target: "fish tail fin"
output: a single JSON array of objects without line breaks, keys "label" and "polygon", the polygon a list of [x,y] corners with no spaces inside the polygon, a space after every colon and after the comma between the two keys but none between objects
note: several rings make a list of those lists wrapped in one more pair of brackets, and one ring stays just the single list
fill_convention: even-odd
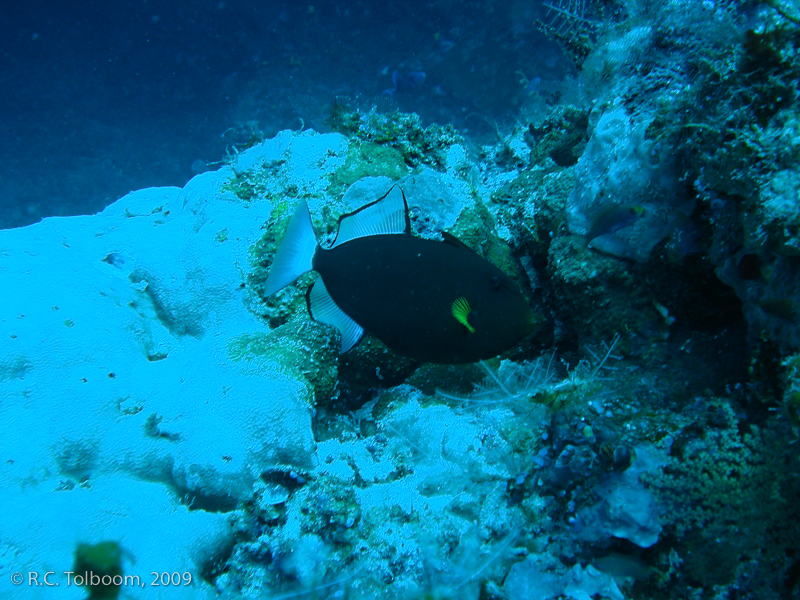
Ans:
[{"label": "fish tail fin", "polygon": [[312,270],[312,261],[318,245],[314,231],[309,210],[305,201],[301,200],[295,210],[282,241],[273,260],[264,289],[265,296],[271,295],[294,281],[302,275]]},{"label": "fish tail fin", "polygon": [[567,241],[575,248],[578,250],[578,254],[582,254],[590,245],[591,241],[587,236],[583,235],[574,235],[569,235],[564,238]]}]

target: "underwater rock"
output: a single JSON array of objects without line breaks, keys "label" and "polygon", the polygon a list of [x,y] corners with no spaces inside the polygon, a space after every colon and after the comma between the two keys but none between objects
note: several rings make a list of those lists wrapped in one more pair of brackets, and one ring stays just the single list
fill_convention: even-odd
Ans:
[{"label": "underwater rock", "polygon": [[603,217],[610,208],[634,205],[643,211],[641,217],[631,222],[620,222],[618,228],[610,227],[587,241],[594,247],[606,253],[643,262],[647,260],[652,249],[672,232],[678,220],[689,216],[693,211],[695,200],[682,195],[672,158],[666,152],[646,136],[648,120],[638,121],[626,112],[624,107],[615,105],[592,115],[591,135],[585,150],[575,166],[576,186],[568,199],[566,208],[570,231],[584,236],[593,230],[597,220]]},{"label": "underwater rock", "polygon": [[662,529],[659,519],[659,508],[653,493],[640,480],[640,476],[645,473],[657,473],[666,463],[666,456],[650,443],[642,443],[635,448],[636,459],[628,469],[621,473],[612,473],[607,480],[596,488],[596,494],[602,498],[594,507],[584,509],[579,512],[576,524],[580,536],[590,541],[600,541],[610,536],[628,540],[642,548],[648,548],[657,542]]},{"label": "underwater rock", "polygon": [[565,573],[557,573],[565,568],[550,557],[533,555],[526,560],[513,565],[502,588],[510,600],[547,600],[559,598],[566,598],[570,600],[588,600],[592,598],[601,598],[609,600],[624,600],[624,596],[613,578],[591,565],[584,569],[579,563]]},{"label": "underwater rock", "polygon": [[[251,267],[251,247],[275,207],[266,194],[282,175],[244,199],[241,195],[254,171],[274,173],[277,168],[298,187],[312,193],[344,159],[343,137],[283,134],[236,157],[229,166],[194,177],[184,188],[150,188],[131,193],[95,216],[49,218],[29,227],[0,232],[0,271],[5,289],[0,330],[5,341],[0,353],[3,473],[2,527],[7,568],[25,572],[33,565],[47,565],[60,574],[71,568],[76,545],[116,539],[123,550],[124,572],[147,578],[152,570],[168,569],[192,574],[194,587],[168,588],[169,598],[202,598],[211,590],[200,578],[210,559],[224,552],[233,535],[226,521],[241,499],[248,498],[262,471],[271,468],[306,470],[316,465],[316,448],[311,429],[311,412],[317,395],[331,393],[331,371],[307,366],[328,364],[329,345],[319,342],[302,349],[304,332],[271,333],[252,311],[245,278]],[[168,561],[153,556],[153,526],[173,547]],[[29,516],[25,527],[16,526],[22,513]]]}]

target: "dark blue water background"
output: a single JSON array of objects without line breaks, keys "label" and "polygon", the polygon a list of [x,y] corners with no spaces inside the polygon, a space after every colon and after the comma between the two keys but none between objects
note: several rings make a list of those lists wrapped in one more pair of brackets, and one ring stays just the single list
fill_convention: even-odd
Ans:
[{"label": "dark blue water background", "polygon": [[426,123],[451,123],[477,144],[496,142],[496,126],[507,127],[516,120],[527,95],[520,73],[528,77],[560,77],[569,67],[560,50],[541,36],[534,24],[543,9],[538,2],[288,2],[184,1],[150,0],[117,3],[90,1],[69,3],[37,0],[6,8],[0,21],[0,228],[34,223],[44,216],[94,213],[130,190],[152,186],[179,185],[254,137],[269,137],[282,129],[306,126],[324,129],[324,110],[338,96],[363,107],[393,85],[392,73],[426,72],[424,85],[395,97],[402,110],[418,112]]}]

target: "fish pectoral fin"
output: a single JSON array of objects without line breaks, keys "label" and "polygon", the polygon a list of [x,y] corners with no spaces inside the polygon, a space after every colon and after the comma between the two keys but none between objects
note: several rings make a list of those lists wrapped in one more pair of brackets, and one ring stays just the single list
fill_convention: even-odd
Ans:
[{"label": "fish pectoral fin", "polygon": [[340,332],[342,339],[341,353],[346,352],[358,343],[363,334],[363,328],[336,305],[327,290],[321,277],[317,277],[308,295],[309,309],[313,318],[317,321],[337,328]]},{"label": "fish pectoral fin", "polygon": [[468,323],[468,316],[471,311],[471,307],[465,297],[458,297],[453,303],[451,309],[452,314],[456,320],[464,326],[470,333],[474,333],[475,329]]}]

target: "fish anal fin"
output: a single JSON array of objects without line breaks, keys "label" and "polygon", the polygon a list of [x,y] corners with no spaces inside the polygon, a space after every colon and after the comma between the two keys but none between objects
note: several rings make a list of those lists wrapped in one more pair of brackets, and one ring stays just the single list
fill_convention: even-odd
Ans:
[{"label": "fish anal fin", "polygon": [[328,292],[321,277],[318,277],[310,289],[307,298],[309,310],[313,318],[317,321],[337,328],[340,332],[342,339],[341,353],[346,352],[358,343],[363,334],[363,328],[338,307]]}]

